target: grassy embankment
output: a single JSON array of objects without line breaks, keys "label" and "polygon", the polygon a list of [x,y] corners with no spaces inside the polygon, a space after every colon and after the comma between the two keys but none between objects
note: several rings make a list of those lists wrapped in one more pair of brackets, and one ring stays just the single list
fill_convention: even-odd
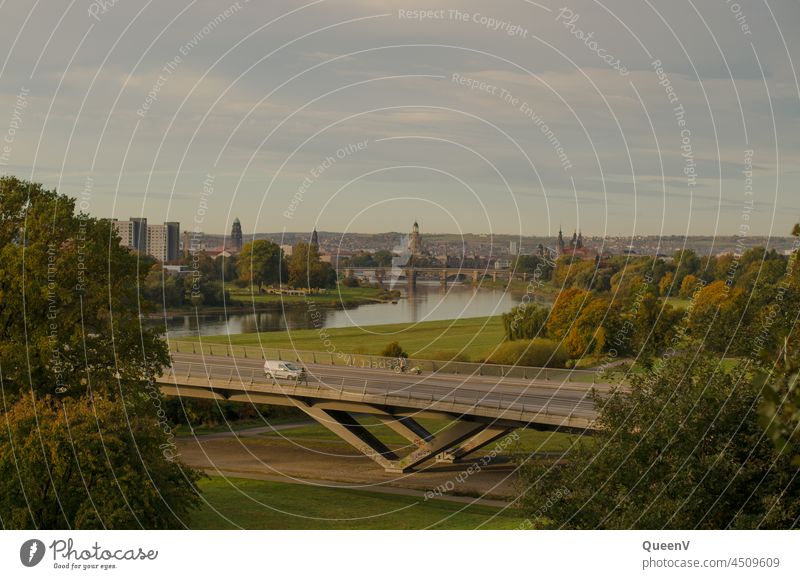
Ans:
[{"label": "grassy embankment", "polygon": [[311,303],[321,306],[332,307],[348,307],[370,303],[383,302],[390,298],[386,290],[378,288],[364,287],[347,287],[340,285],[336,288],[317,293],[310,293],[304,296],[300,295],[259,294],[257,290],[243,289],[231,289],[230,294],[233,305],[238,306],[288,306]]},{"label": "grassy embankment", "polygon": [[234,478],[211,477],[201,480],[199,485],[206,503],[201,510],[192,515],[189,524],[192,529],[231,529],[240,527],[247,529],[462,529],[486,528],[491,529],[512,529],[520,526],[522,519],[514,510],[508,509],[501,513],[500,509],[487,506],[474,506],[439,500],[425,500],[421,497],[388,494],[356,490],[319,487],[308,485]]},{"label": "grassy embankment", "polygon": [[[502,320],[500,316],[424,322],[416,324],[389,324],[364,327],[336,328],[325,329],[323,333],[315,329],[214,336],[202,337],[204,343],[231,343],[235,345],[260,345],[266,348],[282,348],[302,350],[325,351],[333,345],[337,352],[378,355],[389,342],[397,341],[411,357],[427,359],[449,359],[476,360],[482,358],[503,341],[504,335]],[[327,339],[330,345],[326,346]]]}]

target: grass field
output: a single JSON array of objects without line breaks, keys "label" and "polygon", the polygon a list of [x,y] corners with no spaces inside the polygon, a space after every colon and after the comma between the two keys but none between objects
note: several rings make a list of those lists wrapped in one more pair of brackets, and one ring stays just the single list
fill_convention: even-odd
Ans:
[{"label": "grass field", "polygon": [[330,350],[331,345],[340,352],[377,355],[389,342],[398,341],[410,356],[428,359],[450,359],[457,354],[466,359],[473,360],[483,357],[504,339],[502,320],[499,316],[453,320],[423,322],[416,324],[393,324],[319,330],[315,329],[214,336],[203,337],[204,343],[232,343],[236,345],[261,345],[267,348],[280,348],[321,351]]},{"label": "grass field", "polygon": [[523,520],[512,509],[501,512],[497,508],[485,506],[473,506],[438,500],[425,500],[421,497],[394,495],[374,492],[235,478],[210,477],[200,481],[199,485],[207,504],[191,516],[189,523],[192,529],[395,529],[473,529],[477,528],[508,529],[519,527]]}]

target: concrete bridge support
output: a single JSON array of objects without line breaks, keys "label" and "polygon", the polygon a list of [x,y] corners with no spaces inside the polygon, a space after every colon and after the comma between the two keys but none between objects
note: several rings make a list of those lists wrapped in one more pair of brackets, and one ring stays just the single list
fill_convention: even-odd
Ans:
[{"label": "concrete bridge support", "polygon": [[511,433],[513,429],[503,427],[489,426],[453,450],[441,453],[435,457],[438,462],[453,463],[479,450]]},{"label": "concrete bridge support", "polygon": [[405,271],[406,276],[407,284],[409,288],[416,286],[417,272],[415,268],[407,268]]}]

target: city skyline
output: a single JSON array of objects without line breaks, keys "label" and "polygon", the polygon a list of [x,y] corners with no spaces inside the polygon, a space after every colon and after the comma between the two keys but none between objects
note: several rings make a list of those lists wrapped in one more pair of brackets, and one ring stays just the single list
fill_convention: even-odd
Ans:
[{"label": "city skyline", "polygon": [[[83,11],[67,11],[58,30],[58,52],[16,32],[24,26],[27,7],[13,3],[5,7],[2,38],[15,39],[0,87],[0,107],[7,113],[11,142],[0,160],[4,172],[24,175],[78,198],[86,193],[94,215],[157,215],[159,221],[202,222],[205,231],[226,231],[236,214],[251,216],[249,231],[325,230],[379,232],[424,214],[430,232],[557,233],[559,223],[573,223],[588,235],[737,234],[747,211],[747,234],[787,236],[800,209],[794,193],[800,186],[800,143],[793,100],[800,92],[790,64],[800,56],[791,38],[756,32],[771,29],[777,20],[793,30],[798,15],[786,1],[773,2],[773,9],[734,14],[726,4],[699,7],[693,15],[664,1],[652,9],[611,2],[603,9],[588,0],[577,0],[568,8],[523,4],[504,7],[502,19],[481,3],[467,2],[423,18],[417,10],[431,8],[417,1],[386,5],[356,0],[286,13],[284,5],[195,3],[185,14],[178,6],[164,7],[157,14],[120,2],[92,18]],[[41,26],[55,26],[59,14],[34,10]],[[689,40],[678,41],[667,32],[680,24]],[[150,22],[168,23],[163,36],[153,35]],[[638,22],[634,36],[616,15]],[[124,47],[151,46],[135,58]],[[616,58],[610,65],[596,56],[599,49]],[[740,27],[743,18],[752,36]]]}]

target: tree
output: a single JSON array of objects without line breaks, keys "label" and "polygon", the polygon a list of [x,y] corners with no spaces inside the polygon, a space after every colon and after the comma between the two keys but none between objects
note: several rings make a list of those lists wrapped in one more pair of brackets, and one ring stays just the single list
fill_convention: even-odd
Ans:
[{"label": "tree", "polygon": [[115,384],[115,390],[126,392],[141,390],[142,382],[154,382],[169,362],[168,349],[157,328],[140,325],[139,315],[154,311],[154,305],[139,295],[153,261],[134,254],[119,244],[119,239],[107,220],[99,220],[84,214],[75,214],[75,200],[14,177],[1,177],[0,183],[0,363],[4,391],[7,396],[31,390],[38,394],[82,395],[90,383]]},{"label": "tree", "polygon": [[162,431],[151,417],[134,412],[124,403],[99,396],[58,399],[48,395],[35,399],[27,393],[5,412],[3,419],[8,432],[0,439],[0,518],[5,528],[52,529],[164,529],[185,527],[187,514],[201,503],[196,484],[199,474],[175,461],[173,447],[164,445]]},{"label": "tree", "polygon": [[666,272],[659,282],[659,291],[660,295],[664,297],[668,297],[672,290],[672,285],[674,277],[672,272]]},{"label": "tree", "polygon": [[239,255],[237,262],[240,278],[252,285],[258,286],[259,291],[263,285],[279,285],[287,280],[287,269],[283,252],[280,246],[268,240],[256,240],[246,244]]},{"label": "tree", "polygon": [[[192,506],[196,490],[192,471],[169,463],[160,452],[174,448],[161,407],[162,397],[156,384],[169,360],[167,344],[156,328],[140,324],[139,316],[154,311],[154,305],[139,293],[154,262],[123,247],[110,222],[75,213],[75,200],[34,184],[8,176],[0,179],[0,377],[4,401],[0,418],[8,432],[0,447],[0,519],[5,527],[35,527],[148,526],[156,528],[180,526],[179,517]],[[173,506],[173,518],[163,512]],[[86,502],[89,486],[93,501]]]},{"label": "tree", "polygon": [[586,290],[575,288],[569,288],[560,292],[554,303],[546,326],[548,336],[558,339],[564,338],[569,331],[571,326],[577,319],[581,310],[588,302],[590,298],[590,293]]},{"label": "tree", "polygon": [[311,289],[335,287],[337,279],[336,273],[331,264],[321,261],[318,247],[301,242],[294,246],[288,269],[288,275],[289,285],[296,288],[306,288]]},{"label": "tree", "polygon": [[683,276],[679,292],[679,297],[683,299],[690,299],[694,294],[698,288],[699,279],[695,276],[691,274]]},{"label": "tree", "polygon": [[[617,391],[596,400],[598,431],[591,444],[581,443],[558,464],[526,461],[523,471],[521,506],[538,528],[662,529],[791,528],[800,514],[800,479],[786,457],[776,456],[757,419],[758,390],[742,367],[723,370],[719,359],[687,347],[692,354],[670,358],[648,373],[631,375],[631,393]],[[558,500],[551,500],[556,489],[560,489]]]},{"label": "tree", "polygon": [[506,340],[531,339],[538,337],[545,337],[545,327],[549,314],[549,309],[543,306],[533,303],[523,303],[513,308],[510,312],[502,314],[502,319],[505,332]]}]

